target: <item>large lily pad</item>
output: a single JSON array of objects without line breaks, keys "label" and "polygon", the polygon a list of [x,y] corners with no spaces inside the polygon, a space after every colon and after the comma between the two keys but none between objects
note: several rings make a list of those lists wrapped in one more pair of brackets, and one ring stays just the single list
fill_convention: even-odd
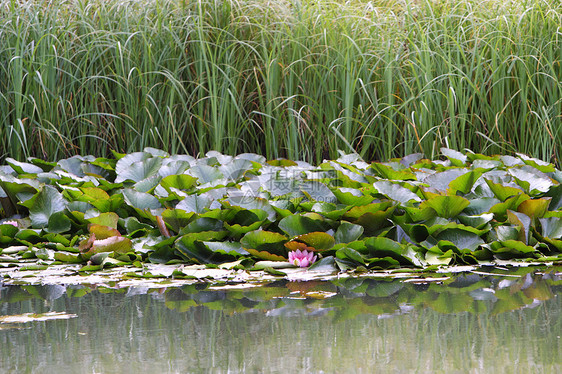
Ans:
[{"label": "large lily pad", "polygon": [[460,196],[450,195],[437,195],[431,194],[430,197],[421,204],[420,203],[420,208],[426,207],[430,207],[434,209],[438,216],[445,218],[451,218],[456,216],[460,214],[465,208],[469,206],[470,202],[465,198]]},{"label": "large lily pad", "polygon": [[29,218],[30,216],[32,226],[36,228],[43,228],[48,226],[50,216],[56,213],[64,211],[67,204],[61,193],[51,186],[45,185],[41,190],[30,199],[25,202],[25,206],[29,207]]}]

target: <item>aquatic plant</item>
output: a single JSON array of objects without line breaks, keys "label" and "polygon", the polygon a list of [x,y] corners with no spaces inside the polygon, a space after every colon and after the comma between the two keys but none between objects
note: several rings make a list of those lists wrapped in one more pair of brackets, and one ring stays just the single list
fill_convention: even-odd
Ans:
[{"label": "aquatic plant", "polygon": [[316,255],[312,251],[308,252],[306,249],[301,252],[298,248],[296,251],[289,252],[288,257],[288,261],[296,266],[301,267],[308,267],[316,261]]},{"label": "aquatic plant", "polygon": [[339,149],[358,152],[365,160],[385,160],[418,151],[434,158],[442,147],[477,150],[486,154],[521,152],[560,165],[562,80],[559,27],[562,22],[561,2],[546,0],[455,0],[368,0],[343,1],[323,0],[212,0],[66,1],[0,0],[0,161],[9,156],[21,161],[30,156],[56,161],[79,153],[107,157],[115,150],[126,154],[149,146],[202,156],[210,149],[233,155],[244,152],[263,154],[269,159],[284,157],[320,164],[324,158],[337,158]]},{"label": "aquatic plant", "polygon": [[441,159],[430,160],[417,153],[382,163],[365,163],[355,153],[316,165],[283,159],[268,160],[257,154],[243,154],[232,157],[214,151],[199,159],[186,155],[172,155],[150,147],[142,152],[115,155],[114,159],[80,155],[50,163],[32,157],[26,163],[7,158],[7,165],[0,167],[0,201],[4,218],[11,221],[17,216],[19,225],[0,223],[0,259],[11,264],[35,258],[43,266],[61,263],[80,263],[86,271],[131,263],[140,266],[143,262],[200,264],[240,269],[276,269],[287,265],[290,252],[303,251],[317,260],[310,266],[336,270],[411,268],[434,269],[441,266],[465,264],[496,264],[504,262],[553,263],[562,261],[562,172],[549,163],[521,154],[513,156],[487,156],[443,148]]}]

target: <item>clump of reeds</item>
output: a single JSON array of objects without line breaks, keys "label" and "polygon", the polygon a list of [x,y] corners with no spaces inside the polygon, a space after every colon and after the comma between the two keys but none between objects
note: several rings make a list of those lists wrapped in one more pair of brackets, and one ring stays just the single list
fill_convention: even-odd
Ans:
[{"label": "clump of reeds", "polygon": [[365,159],[384,159],[420,151],[431,157],[441,146],[491,153],[520,152],[560,163],[562,78],[560,62],[562,58],[562,6],[555,0],[502,1],[446,0],[313,1],[309,0],[135,0],[79,1],[0,0],[0,158],[34,156],[53,159],[78,153],[104,155],[112,149],[126,153],[149,146],[198,155],[213,150],[234,154],[248,151],[265,154],[268,158],[285,157],[315,161],[336,156],[338,149],[359,152]]}]

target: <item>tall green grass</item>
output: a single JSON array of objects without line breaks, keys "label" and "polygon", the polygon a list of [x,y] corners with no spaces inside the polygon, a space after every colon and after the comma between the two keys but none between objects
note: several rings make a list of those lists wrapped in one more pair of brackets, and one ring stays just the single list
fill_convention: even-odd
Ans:
[{"label": "tall green grass", "polygon": [[80,153],[104,156],[112,150],[128,152],[151,146],[182,153],[203,154],[212,149],[226,153],[255,152],[268,156],[316,161],[337,156],[337,150],[356,151],[368,160],[389,158],[419,151],[432,157],[441,146],[487,153],[522,152],[561,163],[562,112],[562,6],[557,0],[357,0],[353,1],[299,0],[96,0],[92,1],[0,0],[0,158],[32,156],[53,159]]}]

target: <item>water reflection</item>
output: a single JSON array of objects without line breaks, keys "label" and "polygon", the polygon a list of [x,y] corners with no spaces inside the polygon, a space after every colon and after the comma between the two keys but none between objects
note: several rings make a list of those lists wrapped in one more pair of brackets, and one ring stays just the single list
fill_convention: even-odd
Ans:
[{"label": "water reflection", "polygon": [[468,372],[561,372],[562,322],[561,308],[562,278],[559,272],[552,271],[545,274],[531,273],[515,276],[463,274],[437,282],[406,282],[395,280],[348,278],[330,282],[295,282],[279,281],[257,286],[194,284],[177,288],[122,288],[48,285],[44,286],[10,286],[0,288],[0,317],[28,313],[63,312],[78,318],[17,324],[0,322],[0,373],[56,373],[190,372]]}]

